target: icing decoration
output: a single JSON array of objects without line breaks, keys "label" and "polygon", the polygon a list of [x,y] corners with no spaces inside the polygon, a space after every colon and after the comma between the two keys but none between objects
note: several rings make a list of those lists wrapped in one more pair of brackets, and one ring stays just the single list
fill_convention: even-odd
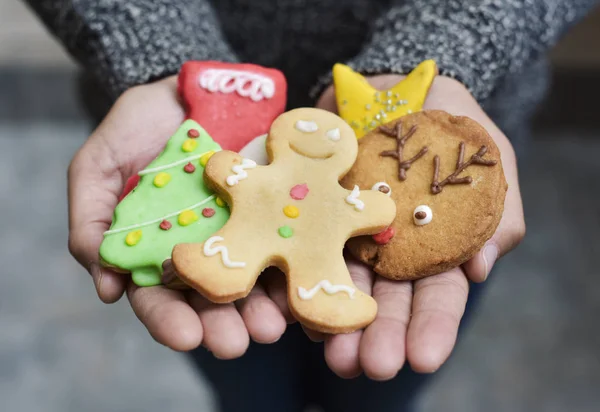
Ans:
[{"label": "icing decoration", "polygon": [[[363,327],[375,319],[376,303],[371,296],[357,290],[353,301],[345,295],[333,297],[319,296],[315,304],[302,302],[296,293],[300,286],[316,284],[327,278],[332,284],[354,286],[343,257],[344,244],[351,237],[372,235],[380,232],[391,224],[396,214],[395,201],[380,193],[369,190],[361,191],[356,188],[353,193],[342,186],[339,181],[351,168],[357,157],[358,142],[350,126],[333,113],[321,109],[303,108],[284,113],[272,125],[266,144],[270,164],[248,172],[249,176],[240,186],[230,187],[226,182],[232,167],[243,163],[243,157],[233,151],[221,151],[212,157],[203,175],[204,181],[229,203],[232,215],[224,227],[212,235],[226,240],[227,250],[232,259],[246,264],[245,269],[228,270],[219,259],[207,257],[204,253],[205,243],[180,243],[173,248],[172,259],[173,266],[180,280],[198,291],[211,302],[220,303],[231,302],[246,297],[266,266],[277,265],[287,276],[290,309],[298,320],[316,330],[328,333],[346,333]],[[305,134],[295,130],[296,122],[309,118],[319,125],[326,125],[320,133]],[[300,201],[290,199],[296,185],[305,185],[303,192],[310,186],[311,195]],[[325,137],[326,130],[340,128],[340,140],[334,145]],[[282,214],[285,206],[296,206],[302,214],[294,220]],[[355,207],[361,208],[364,212],[356,213]],[[316,231],[327,236],[315,236]],[[348,204],[346,199],[349,195],[352,202]]]},{"label": "icing decoration", "polygon": [[371,190],[378,191],[387,195],[387,196],[391,196],[392,190],[390,186],[387,183],[383,182],[377,182],[372,186]]},{"label": "icing decoration", "polygon": [[398,178],[402,181],[406,180],[407,175],[406,174],[407,170],[411,167],[414,162],[426,154],[429,149],[425,146],[413,157],[407,160],[403,160],[403,153],[406,141],[415,134],[417,129],[416,125],[411,128],[404,136],[402,133],[402,122],[398,122],[395,129],[390,129],[382,125],[379,130],[387,136],[395,138],[397,141],[397,150],[384,151],[380,153],[380,156],[385,157],[391,157],[398,160]]},{"label": "icing decoration", "polygon": [[127,234],[125,241],[126,245],[131,246],[138,244],[141,239],[142,235],[142,230],[136,230]]},{"label": "icing decoration", "polygon": [[[210,151],[217,151],[221,149],[196,122],[189,120],[184,122],[166,143],[163,150],[138,176],[140,180],[136,189],[120,202],[114,211],[113,222],[109,230],[105,232],[103,241],[100,247],[101,264],[124,273],[130,272],[134,283],[139,286],[153,286],[161,283],[162,265],[165,260],[170,257],[173,247],[179,242],[203,242],[228,221],[229,213],[228,208],[217,208],[216,197],[205,185],[201,176],[204,169],[196,162],[201,155]],[[217,213],[210,219],[203,219],[200,224],[182,226],[177,223],[179,215],[188,210],[194,211],[199,217],[202,208],[213,208]],[[181,151],[182,144],[188,139],[189,130],[198,130],[197,151],[191,155]],[[143,229],[143,240],[134,247],[127,246],[125,240],[129,232]],[[167,171],[170,178],[169,184],[157,190],[153,182],[159,174]],[[189,175],[183,167],[192,161],[200,176]]]},{"label": "icing decoration", "polygon": [[204,208],[202,211],[202,215],[207,218],[209,218],[215,215],[215,209],[211,208]]},{"label": "icing decoration", "polygon": [[253,160],[244,158],[241,164],[232,166],[232,171],[236,174],[227,177],[226,181],[229,186],[233,186],[239,183],[239,181],[247,178],[248,176],[246,169],[253,169],[258,165]]},{"label": "icing decoration", "polygon": [[171,175],[165,172],[159,172],[155,177],[153,183],[155,187],[161,188],[165,186],[169,183],[171,179]]},{"label": "icing decoration", "polygon": [[182,146],[182,150],[185,152],[191,152],[195,150],[198,144],[196,140],[189,139],[185,141]]},{"label": "icing decoration", "polygon": [[208,69],[201,74],[199,81],[201,87],[211,92],[218,92],[226,94],[235,92],[243,97],[250,97],[251,100],[258,102],[264,99],[271,99],[275,94],[275,85],[272,79],[266,76],[249,72],[236,70],[216,69]]},{"label": "icing decoration", "polygon": [[178,221],[179,225],[184,226],[190,225],[191,224],[198,220],[198,216],[197,215],[194,211],[190,210],[184,210],[178,217]]},{"label": "icing decoration", "polygon": [[432,211],[430,207],[426,205],[419,205],[414,209],[413,216],[414,224],[418,226],[422,226],[428,224],[432,221],[433,215]]},{"label": "icing decoration", "polygon": [[221,207],[225,207],[226,205],[225,201],[222,198],[218,197],[217,196],[216,201],[217,206]]},{"label": "icing decoration", "polygon": [[200,132],[196,129],[192,129],[188,130],[187,136],[191,138],[198,138],[200,136]]},{"label": "icing decoration", "polygon": [[290,197],[295,200],[302,200],[306,197],[309,192],[309,188],[308,188],[307,184],[298,184],[300,185],[295,185],[290,191]]},{"label": "icing decoration", "polygon": [[326,294],[333,295],[342,292],[347,293],[350,299],[354,299],[355,289],[349,286],[345,285],[333,285],[330,281],[326,280],[322,280],[310,290],[306,290],[305,288],[301,287],[298,288],[298,294],[301,300],[310,300],[317,294],[319,290],[323,290]]},{"label": "icing decoration", "polygon": [[298,120],[295,125],[295,128],[300,131],[306,133],[313,133],[319,130],[317,123],[313,121]]},{"label": "icing decoration", "polygon": [[350,195],[346,198],[346,202],[351,205],[353,205],[356,210],[360,211],[364,210],[365,207],[364,202],[359,199],[360,194],[360,190],[358,186],[356,184]]},{"label": "icing decoration", "polygon": [[465,162],[464,160],[465,148],[465,143],[461,142],[459,145],[459,154],[455,171],[441,182],[439,182],[439,176],[440,160],[438,154],[434,158],[434,174],[433,181],[431,185],[431,190],[433,194],[438,194],[442,192],[444,186],[448,184],[468,184],[472,183],[472,177],[470,176],[460,178],[457,176],[470,166],[473,165],[493,166],[497,164],[496,160],[485,159],[481,158],[487,153],[487,148],[485,145],[481,147],[477,153],[473,154],[469,160]]},{"label": "icing decoration", "polygon": [[235,262],[230,260],[228,254],[228,250],[226,246],[221,246],[213,247],[213,243],[224,241],[224,238],[219,236],[214,236],[205,241],[204,247],[204,255],[208,257],[214,256],[220,253],[222,263],[228,268],[242,268],[246,266],[246,262]]},{"label": "icing decoration", "polygon": [[387,229],[380,233],[372,236],[373,240],[379,245],[384,245],[388,243],[395,235],[395,229],[391,226],[387,228]]},{"label": "icing decoration", "polygon": [[214,156],[215,151],[210,151],[206,153],[205,153],[200,156],[200,165],[203,167],[205,167],[208,161],[213,154]]},{"label": "icing decoration", "polygon": [[283,238],[289,238],[293,236],[293,229],[289,226],[286,225],[281,227],[278,230],[279,235]]},{"label": "icing decoration", "polygon": [[379,126],[397,119],[407,114],[421,110],[429,90],[438,71],[436,64],[433,60],[427,60],[418,65],[406,78],[390,89],[385,91],[379,91],[371,86],[365,77],[354,71],[350,67],[340,64],[336,64],[333,69],[333,75],[337,104],[340,115],[354,130],[359,138]]},{"label": "icing decoration", "polygon": [[184,171],[187,173],[192,173],[196,170],[195,166],[191,163],[187,163],[184,167]]},{"label": "icing decoration", "polygon": [[202,157],[205,153],[196,155],[184,158],[171,163],[155,167],[145,169],[137,173],[140,176],[142,176],[165,170],[167,170],[179,165],[184,164]]},{"label": "icing decoration", "polygon": [[341,137],[339,128],[328,130],[326,134],[329,139],[333,141],[339,141]]},{"label": "icing decoration", "polygon": [[283,211],[286,216],[290,218],[297,218],[300,214],[299,209],[296,207],[292,205],[288,205],[284,207]]}]

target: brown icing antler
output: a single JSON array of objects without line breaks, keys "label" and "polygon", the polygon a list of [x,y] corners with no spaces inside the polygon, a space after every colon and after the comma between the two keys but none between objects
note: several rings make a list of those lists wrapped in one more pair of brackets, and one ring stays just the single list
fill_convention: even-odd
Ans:
[{"label": "brown icing antler", "polygon": [[404,147],[408,139],[413,136],[416,131],[417,127],[415,124],[405,135],[402,135],[402,124],[400,121],[396,126],[395,130],[384,126],[381,126],[379,130],[386,135],[397,139],[397,150],[384,151],[380,153],[380,156],[385,157],[391,157],[397,159],[399,164],[398,178],[403,181],[407,179],[406,172],[414,162],[426,154],[429,149],[425,146],[421,149],[419,153],[412,158],[407,160],[403,160],[403,153]]},{"label": "brown icing antler", "polygon": [[473,154],[468,161],[464,162],[465,143],[461,142],[459,146],[459,156],[457,162],[455,171],[443,180],[444,181],[439,182],[439,170],[440,160],[438,154],[434,158],[434,174],[433,181],[431,185],[431,190],[433,194],[438,194],[442,191],[444,186],[448,184],[470,184],[472,181],[472,177],[468,176],[460,178],[457,176],[472,164],[488,166],[493,166],[497,164],[497,160],[490,160],[481,158],[483,157],[487,151],[487,147],[485,145],[481,147],[477,153]]}]

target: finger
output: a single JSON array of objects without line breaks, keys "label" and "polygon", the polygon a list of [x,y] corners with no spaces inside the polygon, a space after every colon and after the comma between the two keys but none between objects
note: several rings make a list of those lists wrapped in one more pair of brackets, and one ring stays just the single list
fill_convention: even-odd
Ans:
[{"label": "finger", "polygon": [[90,267],[90,272],[99,298],[105,303],[113,303],[118,301],[122,296],[125,290],[129,276],[118,274],[105,268],[100,267],[97,263],[92,263]]},{"label": "finger", "polygon": [[204,331],[204,338],[202,343],[217,359],[234,359],[242,356],[246,351],[249,345],[249,335],[241,316],[233,304],[215,304],[210,302],[196,292],[190,292],[187,296],[189,302],[196,312],[202,324]]},{"label": "finger", "polygon": [[407,328],[410,320],[413,287],[411,282],[400,282],[378,277],[373,285],[373,295],[378,305],[378,312],[375,321],[367,327],[363,335],[360,348],[360,364],[366,375],[370,378],[376,380],[388,380],[394,377],[402,367],[405,361]]},{"label": "finger", "polygon": [[319,343],[324,341],[326,337],[326,334],[311,329],[303,325],[301,325],[303,330],[307,336],[312,342]]},{"label": "finger", "polygon": [[150,334],[156,341],[176,351],[187,351],[197,348],[202,341],[203,335],[202,325],[196,313],[187,302],[181,292],[168,289],[160,286],[141,288],[131,282],[127,289],[127,294],[133,310],[137,317],[145,326]]},{"label": "finger", "polygon": [[236,305],[241,316],[252,339],[258,343],[273,343],[279,340],[285,331],[286,327],[286,321],[279,308],[268,296],[261,285],[257,284],[251,291],[247,297],[236,302]]},{"label": "finger", "polygon": [[276,268],[272,267],[266,270],[260,277],[259,280],[264,287],[269,297],[277,306],[288,324],[296,323],[296,320],[293,316],[289,308],[287,297],[287,288],[285,276],[281,271]]},{"label": "finger", "polygon": [[[358,376],[362,371],[360,364],[359,357],[360,342],[363,334],[362,330],[350,334],[330,335],[326,336],[325,343],[325,360],[329,367],[334,373],[343,378],[348,378]],[[371,269],[351,258],[347,258],[347,266],[353,281],[359,290],[371,296],[374,276],[374,274]]]},{"label": "finger", "polygon": [[408,327],[407,344],[407,356],[412,368],[417,372],[428,373],[436,371],[448,358],[455,344],[459,325],[466,306],[468,294],[468,281],[461,268],[456,268],[448,272],[430,277],[414,282],[414,293],[412,307],[412,317]]}]

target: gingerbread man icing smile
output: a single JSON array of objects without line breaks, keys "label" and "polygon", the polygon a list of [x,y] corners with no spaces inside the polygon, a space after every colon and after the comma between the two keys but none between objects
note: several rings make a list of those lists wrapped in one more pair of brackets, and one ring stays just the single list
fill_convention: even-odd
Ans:
[{"label": "gingerbread man icing smile", "polygon": [[338,182],[350,170],[357,156],[357,140],[352,128],[336,115],[319,109],[302,108],[285,113],[274,121],[267,140],[267,150],[270,161],[269,166],[261,166],[232,152],[222,151],[212,156],[205,169],[205,183],[230,205],[232,215],[225,226],[204,243],[177,245],[173,251],[173,265],[179,277],[213,302],[224,303],[245,297],[253,287],[259,275],[266,267],[277,266],[287,275],[289,307],[300,322],[316,330],[331,333],[350,332],[370,324],[376,313],[376,303],[371,297],[358,290],[352,281],[342,255],[344,244],[349,237],[379,233],[390,225],[395,215],[395,203],[380,191],[352,189],[347,191]]}]

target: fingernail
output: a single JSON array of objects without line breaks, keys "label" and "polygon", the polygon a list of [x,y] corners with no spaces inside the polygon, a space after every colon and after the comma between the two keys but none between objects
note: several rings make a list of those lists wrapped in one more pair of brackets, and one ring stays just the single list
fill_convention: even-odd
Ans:
[{"label": "fingernail", "polygon": [[498,251],[497,247],[493,244],[489,244],[485,246],[483,252],[483,256],[485,267],[485,280],[486,280],[498,256]]},{"label": "fingernail", "polygon": [[90,273],[91,275],[97,291],[100,291],[103,275],[102,269],[100,267],[97,263],[92,263],[90,266]]}]

